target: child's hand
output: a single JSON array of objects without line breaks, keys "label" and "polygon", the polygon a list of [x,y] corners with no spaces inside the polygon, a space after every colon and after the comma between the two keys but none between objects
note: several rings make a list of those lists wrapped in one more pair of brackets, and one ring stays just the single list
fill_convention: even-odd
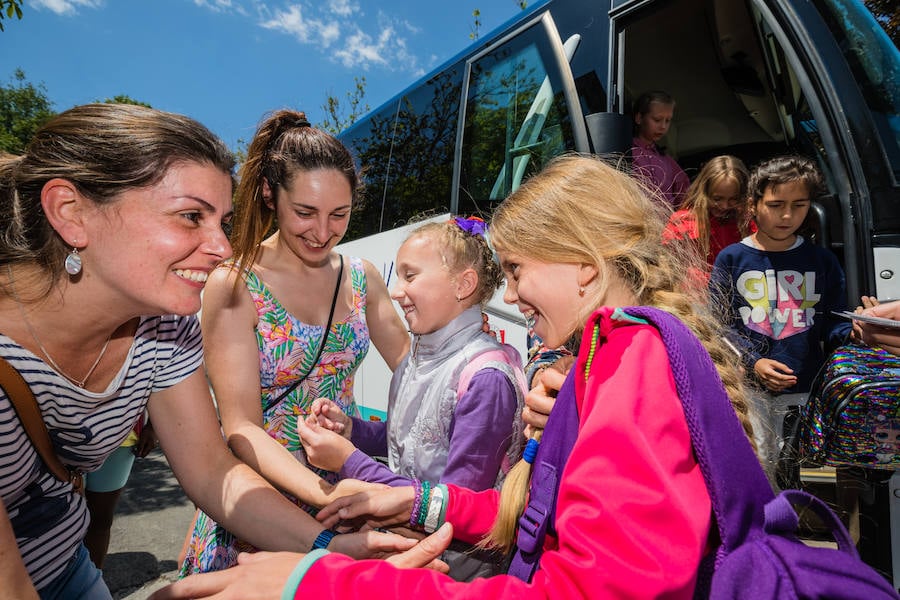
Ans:
[{"label": "child's hand", "polygon": [[489,319],[488,315],[484,312],[482,312],[482,329],[481,327],[482,332],[486,333],[497,339],[497,332],[491,329],[490,326]]},{"label": "child's hand", "polygon": [[340,434],[345,438],[350,439],[352,428],[352,419],[342,411],[338,405],[326,398],[316,398],[310,406],[310,415],[315,417],[320,426]]},{"label": "child's hand", "polygon": [[412,486],[402,486],[400,487],[391,487],[385,490],[368,491],[350,496],[343,497],[325,507],[317,513],[316,517],[325,527],[332,528],[341,522],[346,521],[357,522],[363,518],[370,527],[385,527],[408,524],[414,501],[415,491]]},{"label": "child's hand", "polygon": [[340,470],[355,448],[351,442],[342,436],[319,425],[315,417],[311,415],[305,420],[299,419],[297,423],[297,431],[310,464],[323,469],[336,472]]},{"label": "child's hand", "polygon": [[773,392],[780,392],[796,384],[797,378],[789,367],[781,362],[766,358],[761,358],[754,365],[754,372],[764,386],[769,390]]},{"label": "child's hand", "polygon": [[565,356],[548,366],[541,369],[532,381],[533,387],[525,396],[525,406],[522,412],[522,418],[526,425],[524,432],[526,438],[530,438],[535,428],[543,429],[546,425],[547,419],[551,410],[555,403],[557,393],[565,380],[566,375],[574,362],[574,356]]}]

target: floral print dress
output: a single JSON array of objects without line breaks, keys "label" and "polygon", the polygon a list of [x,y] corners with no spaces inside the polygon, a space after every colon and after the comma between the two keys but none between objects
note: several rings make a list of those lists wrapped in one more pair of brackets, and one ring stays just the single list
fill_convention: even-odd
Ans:
[{"label": "floral print dress", "polygon": [[[369,333],[366,323],[366,281],[362,259],[347,258],[353,293],[353,304],[350,313],[344,317],[335,315],[325,346],[318,363],[310,368],[323,337],[323,326],[303,323],[290,314],[253,271],[245,270],[243,276],[257,311],[258,319],[256,334],[259,351],[263,428],[304,465],[308,464],[297,433],[296,422],[307,415],[311,404],[317,397],[326,397],[338,404],[348,415],[359,416],[353,396],[353,375],[369,349]],[[202,511],[198,509],[180,575],[221,570],[235,565],[238,552],[255,550],[252,546],[236,538]],[[273,401],[308,371],[308,376],[290,393],[273,406]],[[313,468],[315,472],[332,483],[338,480],[337,474]],[[289,495],[285,495],[307,511],[312,509]]]}]

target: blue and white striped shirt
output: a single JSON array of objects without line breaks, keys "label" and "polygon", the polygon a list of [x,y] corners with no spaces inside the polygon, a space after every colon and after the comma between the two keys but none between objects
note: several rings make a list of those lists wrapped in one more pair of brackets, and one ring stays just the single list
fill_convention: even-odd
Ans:
[{"label": "blue and white striped shirt", "polygon": [[[96,393],[79,388],[57,373],[39,358],[0,333],[0,353],[27,381],[36,397],[58,456],[63,463],[87,472],[97,469],[124,440],[143,411],[151,394],[176,384],[195,372],[202,362],[202,341],[197,316],[142,317],[123,366],[105,391]],[[59,481],[47,471],[25,432],[7,396],[0,389],[0,495],[7,509],[21,554],[34,585],[41,590],[64,570],[84,536],[89,518],[84,498],[74,492],[70,484]]]}]

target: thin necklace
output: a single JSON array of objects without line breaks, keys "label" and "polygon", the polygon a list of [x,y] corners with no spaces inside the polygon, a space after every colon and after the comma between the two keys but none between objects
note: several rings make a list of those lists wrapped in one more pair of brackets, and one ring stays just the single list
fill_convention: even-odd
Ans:
[{"label": "thin necklace", "polygon": [[7,265],[11,292],[25,325],[33,339],[51,366],[60,374],[72,383],[81,388],[84,388],[86,383],[96,369],[106,352],[114,332],[110,333],[96,359],[84,377],[80,380],[66,373],[56,362],[49,353],[41,342],[35,331],[26,317],[25,311],[16,291],[10,265]]}]

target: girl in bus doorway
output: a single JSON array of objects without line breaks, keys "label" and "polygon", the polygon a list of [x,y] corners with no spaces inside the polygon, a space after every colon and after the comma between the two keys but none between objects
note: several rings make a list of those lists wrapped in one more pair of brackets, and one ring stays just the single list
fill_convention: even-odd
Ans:
[{"label": "girl in bus doorway", "polygon": [[633,172],[650,190],[659,199],[668,204],[672,210],[679,207],[690,185],[689,178],[674,159],[665,153],[664,148],[659,145],[661,140],[669,131],[675,108],[675,101],[668,93],[661,91],[649,91],[640,95],[633,105],[633,115],[635,131],[631,153]]},{"label": "girl in bus doorway", "polygon": [[[749,174],[743,162],[734,156],[724,155],[713,158],[706,163],[688,190],[682,209],[675,212],[670,219],[663,236],[664,241],[687,240],[694,244],[711,269],[719,252],[726,247],[741,240],[751,232],[747,199],[747,187]],[[704,284],[709,273],[704,273]]]},{"label": "girl in bus doorway", "polygon": [[[500,486],[508,466],[518,460],[524,443],[520,415],[523,403],[524,377],[518,352],[482,331],[481,307],[489,300],[501,283],[501,272],[484,237],[485,225],[481,219],[456,217],[445,223],[429,223],[415,230],[397,252],[397,281],[391,297],[400,304],[413,337],[410,353],[394,373],[389,391],[387,423],[350,419],[331,402],[319,400],[313,410],[321,415],[321,424],[341,430],[346,437],[337,436],[310,417],[308,426],[297,424],[311,464],[330,470],[340,470],[341,476],[398,486],[421,481],[456,484],[478,491]],[[444,556],[455,579],[465,581],[500,573],[499,554],[452,547]],[[390,469],[369,457],[387,456]],[[428,495],[441,493],[431,488],[420,501],[428,504]]]},{"label": "girl in bus doorway", "polygon": [[851,324],[833,315],[833,311],[846,310],[845,277],[836,257],[829,251],[814,244],[797,233],[805,222],[812,202],[823,193],[823,181],[814,163],[805,157],[787,156],[770,159],[755,168],[749,180],[750,211],[757,228],[756,232],[723,250],[716,259],[711,279],[711,293],[721,295],[723,307],[728,311],[734,340],[741,346],[745,365],[764,391],[755,398],[758,405],[755,411],[761,421],[753,423],[760,455],[770,474],[774,473],[781,437],[781,426],[789,407],[803,402],[801,395],[808,392],[814,376],[823,362],[828,351],[843,343],[851,331]]}]

